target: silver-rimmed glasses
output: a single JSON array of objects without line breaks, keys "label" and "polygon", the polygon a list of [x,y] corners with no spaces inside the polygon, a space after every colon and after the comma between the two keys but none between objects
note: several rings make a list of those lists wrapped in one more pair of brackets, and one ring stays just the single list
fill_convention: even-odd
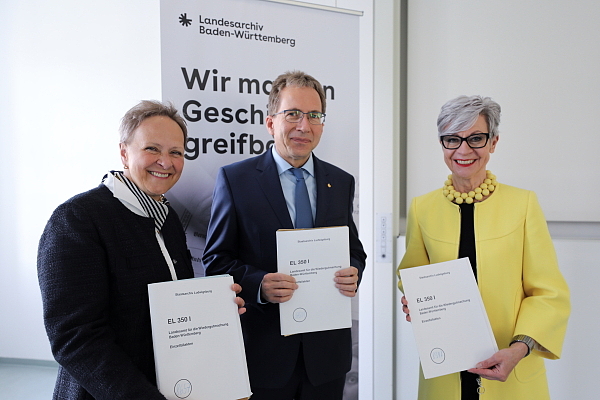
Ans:
[{"label": "silver-rimmed glasses", "polygon": [[306,115],[310,124],[315,125],[320,125],[324,123],[325,118],[326,114],[319,112],[307,112],[305,113],[299,110],[284,110],[272,115],[275,116],[279,114],[284,114],[285,121],[292,123],[299,123],[304,117]]}]

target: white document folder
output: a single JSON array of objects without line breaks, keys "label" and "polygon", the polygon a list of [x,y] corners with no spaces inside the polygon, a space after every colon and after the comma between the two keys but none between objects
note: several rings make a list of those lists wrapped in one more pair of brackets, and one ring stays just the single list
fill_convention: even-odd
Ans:
[{"label": "white document folder", "polygon": [[290,275],[296,278],[296,282],[299,286],[289,301],[280,304],[280,316],[281,334],[286,335],[351,327],[351,298],[341,294],[335,286],[334,278],[336,271],[350,266],[349,231],[347,226],[337,227],[291,230],[280,230],[276,232],[277,248],[278,272]]},{"label": "white document folder", "polygon": [[498,349],[480,293],[468,258],[461,259],[400,270],[403,287],[410,311],[411,321],[423,372],[426,379],[474,368],[477,363],[491,357]]},{"label": "white document folder", "polygon": [[155,362],[158,388],[167,399],[210,400],[233,400],[249,398],[251,394],[240,322],[237,307],[234,302],[235,294],[231,289],[233,278],[228,275],[163,282],[148,285]]}]

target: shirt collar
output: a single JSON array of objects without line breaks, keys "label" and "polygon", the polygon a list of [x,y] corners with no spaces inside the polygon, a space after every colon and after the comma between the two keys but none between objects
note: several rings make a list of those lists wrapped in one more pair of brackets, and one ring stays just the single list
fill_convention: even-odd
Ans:
[{"label": "shirt collar", "polygon": [[[291,168],[295,168],[291,164],[282,158],[276,150],[274,144],[272,147],[272,152],[277,168],[279,176],[284,173]],[[314,161],[312,155],[312,151],[309,158],[304,165],[301,166],[301,168],[308,172],[312,176],[314,177]]]}]

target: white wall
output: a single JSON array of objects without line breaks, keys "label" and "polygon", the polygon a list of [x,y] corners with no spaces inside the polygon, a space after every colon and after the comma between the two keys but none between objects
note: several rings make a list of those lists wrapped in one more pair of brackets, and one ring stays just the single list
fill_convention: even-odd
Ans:
[{"label": "white wall", "polygon": [[600,208],[594,196],[586,196],[581,188],[600,180],[600,159],[597,155],[600,139],[594,117],[600,107],[600,80],[598,76],[600,61],[600,43],[596,40],[600,15],[600,2],[593,0],[562,1],[558,0],[452,0],[430,0],[426,1],[408,1],[408,198],[425,193],[441,186],[447,174],[437,137],[436,121],[441,106],[447,101],[461,94],[490,96],[501,105],[500,140],[488,166],[498,177],[498,181],[536,191],[547,218],[552,221],[600,221]]},{"label": "white wall", "polygon": [[0,343],[0,357],[43,359],[52,359],[42,321],[41,304],[36,272],[37,243],[47,220],[54,208],[71,196],[98,185],[105,171],[119,168],[117,127],[124,112],[141,99],[149,98],[160,99],[159,1],[155,0],[84,2],[74,0],[42,1],[3,0],[0,4],[0,90],[0,134],[3,146],[4,193],[0,198]]},{"label": "white wall", "polygon": [[596,356],[600,351],[600,322],[595,307],[600,279],[600,240],[574,240],[562,239],[554,241],[561,269],[569,285],[571,294],[572,309],[561,361],[546,361],[550,390],[554,399],[569,399],[592,400],[597,399],[596,387],[597,379]]}]

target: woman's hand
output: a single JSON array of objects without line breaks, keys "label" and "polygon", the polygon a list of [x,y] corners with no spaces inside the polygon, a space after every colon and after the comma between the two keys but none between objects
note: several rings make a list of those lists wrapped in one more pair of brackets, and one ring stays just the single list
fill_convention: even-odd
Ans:
[{"label": "woman's hand", "polygon": [[479,375],[483,378],[490,380],[497,380],[503,382],[507,380],[510,373],[518,363],[527,353],[529,349],[525,343],[519,342],[514,342],[509,348],[503,349],[497,352],[491,357],[477,364],[476,368],[469,369],[468,372],[470,372]]},{"label": "woman's hand", "polygon": [[406,297],[404,296],[402,296],[401,301],[402,305],[403,303],[402,310],[406,315],[406,320],[409,322],[411,322],[410,311],[408,307],[408,303]]},{"label": "woman's hand", "polygon": [[[235,300],[234,300],[238,307],[238,311],[239,315],[240,315],[246,312],[246,308],[244,307],[245,303],[245,301],[240,297],[236,296]],[[234,283],[231,287],[231,288],[236,294],[236,295],[240,293],[242,289],[240,285],[236,283]]]}]

